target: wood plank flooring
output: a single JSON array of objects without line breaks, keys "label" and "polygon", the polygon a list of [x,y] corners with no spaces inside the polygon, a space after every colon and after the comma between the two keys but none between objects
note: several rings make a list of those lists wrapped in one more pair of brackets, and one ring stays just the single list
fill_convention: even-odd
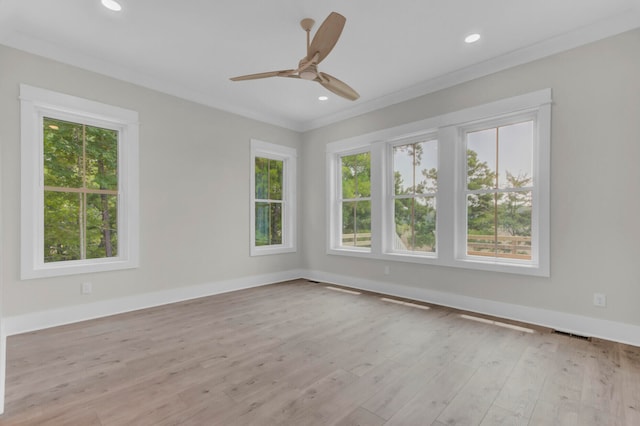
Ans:
[{"label": "wood plank flooring", "polygon": [[395,303],[375,294],[348,294],[320,284],[300,280],[194,300],[11,337],[7,344],[6,412],[0,419],[0,425],[349,425],[377,426],[386,425],[640,425],[640,348],[604,341],[587,341],[550,333],[542,328],[508,328],[504,321],[434,306]]}]

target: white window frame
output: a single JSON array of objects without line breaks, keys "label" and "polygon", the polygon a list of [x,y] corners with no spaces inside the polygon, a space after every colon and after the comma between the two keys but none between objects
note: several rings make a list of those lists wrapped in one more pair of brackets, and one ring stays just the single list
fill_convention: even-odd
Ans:
[{"label": "white window frame", "polygon": [[[456,236],[456,248],[455,259],[460,262],[466,262],[470,264],[475,264],[481,268],[488,264],[495,265],[490,269],[500,268],[507,272],[513,266],[528,268],[538,266],[540,256],[540,209],[538,205],[541,192],[538,186],[540,179],[540,157],[534,152],[539,145],[539,108],[524,113],[510,114],[485,120],[468,125],[459,126],[459,141],[460,147],[457,160],[463,162],[457,168],[460,172],[456,194]],[[467,240],[468,234],[467,219],[467,193],[466,134],[473,131],[519,123],[525,121],[533,121],[533,168],[532,173],[533,181],[530,189],[532,193],[532,203],[531,260],[520,260],[488,256],[475,256],[467,254]]]},{"label": "white window frame", "polygon": [[[138,113],[134,111],[40,88],[20,84],[21,124],[21,279],[29,279],[135,268],[139,266],[139,136]],[[117,256],[106,258],[65,261],[44,263],[44,204],[43,117],[51,118],[95,126],[118,131],[118,249]]]},{"label": "white window frame", "polygon": [[[550,185],[551,89],[543,89],[538,91],[501,100],[407,124],[329,143],[327,147],[327,219],[327,254],[363,257],[383,260],[426,264],[537,276],[550,276]],[[533,150],[533,180],[532,242],[535,246],[531,261],[523,261],[466,255],[466,199],[464,195],[466,180],[466,153],[464,135],[465,130],[479,123],[496,123],[519,119],[523,117],[533,118],[535,123],[535,134]],[[393,167],[392,146],[430,135],[438,139],[438,178],[436,230],[437,252],[428,254],[394,251],[391,239],[394,231],[393,203]],[[337,211],[337,197],[339,173],[337,165],[340,155],[357,151],[371,150],[372,247],[370,252],[356,251],[339,246],[340,217]]]},{"label": "white window frame", "polygon": [[[346,246],[342,245],[342,203],[344,200],[342,197],[342,157],[370,152],[370,147],[356,147],[358,148],[331,153],[329,162],[333,165],[330,171],[330,179],[329,184],[334,188],[331,192],[330,214],[327,216],[330,218],[329,233],[328,239],[330,246],[329,250],[335,250],[339,253],[344,252],[367,254],[371,253],[374,245],[373,236],[371,242],[371,247]],[[362,201],[371,201],[371,212],[372,230],[374,221],[373,208],[373,194],[369,194],[371,196],[362,198]],[[371,170],[373,170],[373,155],[371,155]]]},{"label": "white window frame", "polygon": [[[296,252],[297,239],[296,234],[296,172],[297,152],[295,148],[288,147],[258,140],[252,138],[251,142],[250,171],[250,256],[257,256]],[[264,246],[255,246],[255,205],[256,201],[255,194],[255,161],[257,157],[283,161],[282,224],[282,244],[276,244]]]},{"label": "white window frame", "polygon": [[[411,136],[390,141],[385,144],[386,146],[385,154],[388,161],[386,161],[387,167],[385,171],[386,187],[388,190],[385,194],[384,199],[385,213],[384,217],[388,219],[389,223],[386,223],[383,248],[383,252],[392,255],[407,256],[419,258],[437,258],[439,245],[437,232],[438,228],[437,220],[440,215],[436,213],[436,252],[424,252],[408,250],[407,251],[395,250],[392,239],[396,236],[394,204],[396,197],[395,193],[394,160],[394,155],[393,151],[396,146],[434,141],[439,145],[437,132],[430,131]],[[439,188],[435,193],[421,194],[414,194],[413,198],[420,197],[433,197],[436,201],[436,210],[437,212]],[[438,158],[437,165],[438,174],[440,166]]]}]

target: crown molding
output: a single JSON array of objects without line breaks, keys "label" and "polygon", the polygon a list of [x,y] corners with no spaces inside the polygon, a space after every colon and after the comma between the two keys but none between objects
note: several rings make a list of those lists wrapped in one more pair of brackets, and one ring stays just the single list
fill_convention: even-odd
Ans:
[{"label": "crown molding", "polygon": [[80,55],[68,48],[28,36],[11,26],[11,22],[0,22],[0,44],[91,71],[190,101],[251,119],[299,132],[304,132],[322,127],[412,99],[510,68],[540,59],[640,27],[640,7],[636,7],[614,17],[562,34],[527,47],[501,55],[485,61],[368,101],[363,101],[339,111],[308,121],[294,120],[262,110],[257,110],[221,102],[219,98],[214,95],[183,86],[169,80],[159,78],[88,55]]},{"label": "crown molding", "polygon": [[307,131],[319,128],[412,99],[507,69],[546,57],[619,34],[640,27],[640,9],[632,9],[627,12],[589,26],[585,27],[554,37],[533,45],[495,57],[483,62],[475,64],[401,90],[394,93],[371,100],[343,110],[302,124],[302,130]]}]

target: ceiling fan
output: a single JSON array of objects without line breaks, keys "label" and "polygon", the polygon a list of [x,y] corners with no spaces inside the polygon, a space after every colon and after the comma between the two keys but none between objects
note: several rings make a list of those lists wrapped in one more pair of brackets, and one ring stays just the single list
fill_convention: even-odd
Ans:
[{"label": "ceiling fan", "polygon": [[232,81],[237,81],[276,77],[298,78],[317,82],[333,93],[352,101],[359,98],[359,94],[347,84],[336,78],[326,73],[318,71],[317,66],[330,52],[338,41],[347,19],[339,13],[331,12],[318,29],[312,41],[310,43],[310,31],[316,21],[307,17],[301,21],[300,25],[307,34],[307,55],[299,61],[298,69],[281,70],[241,76],[231,78]]}]

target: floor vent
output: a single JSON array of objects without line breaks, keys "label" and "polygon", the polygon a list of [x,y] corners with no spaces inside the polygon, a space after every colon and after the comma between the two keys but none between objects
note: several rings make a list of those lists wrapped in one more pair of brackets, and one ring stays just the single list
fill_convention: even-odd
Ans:
[{"label": "floor vent", "polygon": [[591,337],[576,334],[568,332],[557,330],[553,330],[552,333],[561,335],[573,338],[582,340],[591,341]]}]

